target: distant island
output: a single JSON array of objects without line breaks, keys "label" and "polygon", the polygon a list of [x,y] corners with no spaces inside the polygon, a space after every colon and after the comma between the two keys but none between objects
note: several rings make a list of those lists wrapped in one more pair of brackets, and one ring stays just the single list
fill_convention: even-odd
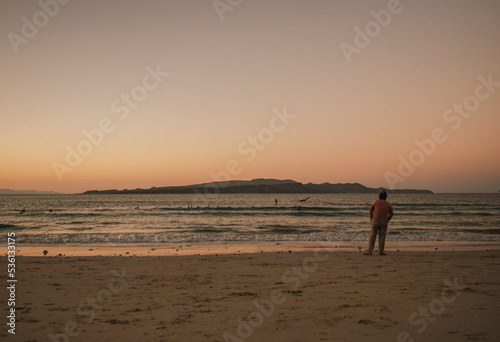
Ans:
[{"label": "distant island", "polygon": [[[271,194],[286,193],[301,193],[305,194],[322,193],[379,193],[384,188],[370,188],[358,183],[339,183],[335,184],[327,183],[318,184],[310,183],[305,184],[291,180],[263,179],[255,179],[249,181],[235,180],[224,182],[215,182],[182,186],[154,187],[147,189],[130,189],[119,190],[115,189],[107,190],[90,190],[83,193],[86,194],[178,194],[201,193],[203,194],[212,193],[267,193]],[[434,193],[429,190],[405,189],[391,190],[391,192],[398,193]]]},{"label": "distant island", "polygon": [[50,191],[46,191],[26,190],[18,190],[4,189],[0,189],[0,195],[13,194],[24,194],[28,195],[39,194],[61,194],[56,192]]}]

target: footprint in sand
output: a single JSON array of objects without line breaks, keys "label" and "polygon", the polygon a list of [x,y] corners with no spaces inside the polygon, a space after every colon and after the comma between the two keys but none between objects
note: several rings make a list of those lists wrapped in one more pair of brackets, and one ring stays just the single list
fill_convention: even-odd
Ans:
[{"label": "footprint in sand", "polygon": [[340,306],[339,306],[334,309],[336,311],[342,310],[350,308],[362,307],[362,305],[360,304],[351,305],[349,304],[345,304]]},{"label": "footprint in sand", "polygon": [[40,321],[41,320],[33,319],[27,319],[23,322],[30,323],[39,323]]},{"label": "footprint in sand", "polygon": [[119,321],[121,320],[112,319],[110,320],[104,321],[111,324],[128,324],[131,322],[127,320]]},{"label": "footprint in sand", "polygon": [[476,332],[476,333],[464,335],[463,336],[467,338],[467,340],[473,341],[477,341],[485,339],[485,338],[489,335],[484,333],[478,332]]}]

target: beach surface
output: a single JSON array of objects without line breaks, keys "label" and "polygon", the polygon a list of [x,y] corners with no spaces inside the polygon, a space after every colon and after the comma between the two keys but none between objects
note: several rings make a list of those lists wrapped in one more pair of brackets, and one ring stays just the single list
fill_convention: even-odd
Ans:
[{"label": "beach surface", "polygon": [[[212,247],[213,251],[205,253],[206,245],[191,249],[190,255],[174,255],[144,255],[151,246],[125,254],[126,247],[105,252],[91,247],[80,248],[95,255],[70,256],[72,249],[58,250],[54,247],[23,247],[16,258],[16,317],[15,336],[7,332],[8,290],[2,285],[0,301],[4,322],[0,337],[4,341],[500,341],[500,286],[500,252],[498,243],[475,244],[434,247],[434,241],[426,247],[392,246],[387,256],[363,256],[355,245],[344,246],[336,242],[337,247],[312,243],[306,251],[290,245],[277,245],[252,252],[250,247],[234,246],[235,251]],[[46,256],[29,256],[29,248],[52,248]],[[7,270],[5,255],[2,259],[2,269]],[[67,256],[54,256],[57,251]]]},{"label": "beach surface", "polygon": [[[15,250],[17,256],[44,256],[44,251],[48,251],[45,256],[164,256],[231,254],[271,253],[286,252],[309,252],[323,249],[333,252],[359,252],[367,249],[367,241],[269,241],[270,242],[197,243],[187,242],[147,244],[129,243],[101,243],[92,245],[82,244],[69,244],[59,245],[49,244],[23,245]],[[397,253],[414,251],[418,252],[441,251],[473,251],[500,250],[500,242],[496,241],[390,241],[385,251]],[[377,242],[375,248],[379,247]]]}]

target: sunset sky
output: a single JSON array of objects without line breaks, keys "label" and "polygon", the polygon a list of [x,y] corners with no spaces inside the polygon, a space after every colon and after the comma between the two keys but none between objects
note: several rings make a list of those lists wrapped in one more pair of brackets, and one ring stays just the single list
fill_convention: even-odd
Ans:
[{"label": "sunset sky", "polygon": [[[45,190],[72,193],[93,189],[127,189],[209,182],[230,164],[231,179],[275,178],[318,183],[360,183],[372,187],[390,187],[388,179],[397,179],[393,187],[429,189],[438,192],[498,192],[500,185],[500,1],[405,1],[337,1],[253,0],[187,1],[71,1],[66,4],[45,0],[47,15],[37,1],[1,1],[0,6],[1,57],[0,80],[0,189]],[[414,141],[425,141],[423,153]],[[94,143],[84,133],[89,131]]]}]

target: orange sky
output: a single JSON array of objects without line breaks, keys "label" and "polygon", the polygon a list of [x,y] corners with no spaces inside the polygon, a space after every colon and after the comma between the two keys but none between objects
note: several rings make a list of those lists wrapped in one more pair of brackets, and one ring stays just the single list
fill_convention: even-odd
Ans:
[{"label": "orange sky", "polygon": [[[0,22],[2,61],[0,91],[0,188],[48,190],[70,193],[91,189],[130,188],[189,184],[213,181],[213,176],[234,163],[231,179],[275,178],[311,182],[359,182],[370,187],[391,187],[391,176],[394,188],[424,188],[439,192],[497,192],[500,188],[500,63],[500,1],[401,1],[397,8],[392,1],[246,1],[226,12],[217,11],[211,1],[166,1],[160,2],[128,1],[87,2],[75,0],[57,8],[48,0],[53,16],[45,15],[38,2],[3,1],[0,5]],[[437,128],[447,137],[405,177],[399,171],[401,160],[422,155],[414,141],[430,139]],[[356,44],[356,27],[366,34],[366,25],[377,30],[364,48]],[[78,150],[85,152],[72,167],[67,161],[68,149]],[[384,27],[376,22],[374,14],[382,17],[389,12],[391,20]],[[341,46],[348,44],[359,51],[346,57]],[[81,131],[94,132],[95,145]],[[457,105],[472,109],[461,117]],[[36,25],[34,34],[25,24]],[[282,118],[285,108],[290,117]]]}]

